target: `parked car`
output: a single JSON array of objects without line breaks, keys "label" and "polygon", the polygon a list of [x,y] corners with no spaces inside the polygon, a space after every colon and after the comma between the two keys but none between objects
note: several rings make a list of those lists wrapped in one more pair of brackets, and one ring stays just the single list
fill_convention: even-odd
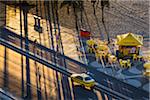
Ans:
[{"label": "parked car", "polygon": [[72,74],[71,76],[71,80],[72,78],[73,82],[77,83],[82,86],[88,88],[93,89],[94,85],[95,85],[95,81],[92,77],[85,73],[81,73],[83,74]]}]

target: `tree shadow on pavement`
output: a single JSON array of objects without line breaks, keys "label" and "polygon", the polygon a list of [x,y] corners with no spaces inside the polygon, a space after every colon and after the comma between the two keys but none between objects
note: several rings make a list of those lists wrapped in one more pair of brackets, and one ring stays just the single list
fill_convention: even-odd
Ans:
[{"label": "tree shadow on pavement", "polygon": [[42,95],[41,90],[41,74],[39,70],[39,67],[36,61],[34,63],[35,67],[35,71],[36,79],[36,84],[37,96],[38,100],[41,100],[42,98],[42,97],[41,93]]},{"label": "tree shadow on pavement", "polygon": [[5,46],[4,57],[4,69],[3,76],[4,74],[3,79],[4,79],[3,84],[3,86],[6,90],[8,88],[9,80],[8,76],[9,77],[8,73],[9,75],[8,70],[8,65],[7,61],[8,57],[8,50]]}]

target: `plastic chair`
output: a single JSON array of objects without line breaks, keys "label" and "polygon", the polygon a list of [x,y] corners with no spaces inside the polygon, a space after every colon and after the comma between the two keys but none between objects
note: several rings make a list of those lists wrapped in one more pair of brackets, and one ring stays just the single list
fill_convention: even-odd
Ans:
[{"label": "plastic chair", "polygon": [[144,56],[139,56],[141,55],[137,56],[137,58],[140,62],[141,60],[143,57]]},{"label": "plastic chair", "polygon": [[124,64],[122,59],[119,59],[119,63],[121,67],[124,67]]},{"label": "plastic chair", "polygon": [[88,46],[87,48],[89,53],[93,53],[93,48]]},{"label": "plastic chair", "polygon": [[127,67],[131,67],[131,64],[130,59],[127,59]]},{"label": "plastic chair", "polygon": [[137,54],[133,54],[133,60],[137,60],[138,58],[137,59]]}]

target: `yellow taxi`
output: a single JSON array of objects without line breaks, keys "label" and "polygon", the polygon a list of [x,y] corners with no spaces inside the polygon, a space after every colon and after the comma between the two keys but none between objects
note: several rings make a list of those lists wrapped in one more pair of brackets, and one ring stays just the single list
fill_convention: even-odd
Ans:
[{"label": "yellow taxi", "polygon": [[85,73],[81,73],[83,74],[73,74],[72,73],[71,78],[73,81],[74,82],[80,85],[88,88],[93,89],[94,85],[95,85],[95,81],[92,77]]}]

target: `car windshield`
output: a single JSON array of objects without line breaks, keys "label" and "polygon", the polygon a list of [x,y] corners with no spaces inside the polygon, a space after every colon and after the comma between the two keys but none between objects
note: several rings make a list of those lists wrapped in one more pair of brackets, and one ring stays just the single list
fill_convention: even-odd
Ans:
[{"label": "car windshield", "polygon": [[82,80],[84,79],[80,76],[75,77],[80,80]]},{"label": "car windshield", "polygon": [[89,77],[87,77],[86,76],[85,81],[91,80],[93,78]]}]

